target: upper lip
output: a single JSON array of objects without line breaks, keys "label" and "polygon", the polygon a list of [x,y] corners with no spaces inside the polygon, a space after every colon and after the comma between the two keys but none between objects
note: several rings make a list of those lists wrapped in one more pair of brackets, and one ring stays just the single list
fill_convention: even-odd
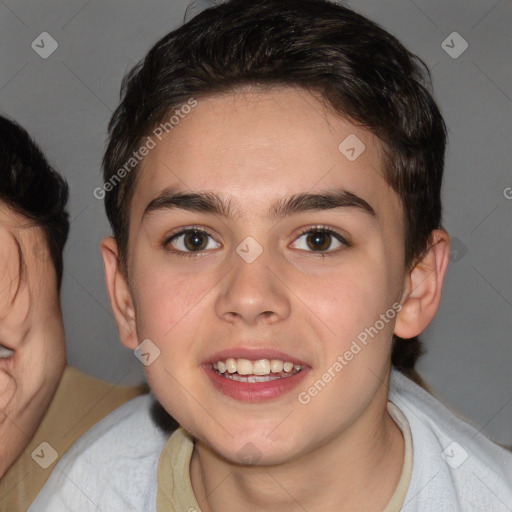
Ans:
[{"label": "upper lip", "polygon": [[304,367],[309,366],[306,362],[296,357],[283,352],[274,348],[258,348],[234,347],[217,352],[203,361],[203,364],[213,364],[219,361],[224,361],[229,358],[233,358],[237,359],[242,358],[251,360],[276,359],[286,362],[290,362]]},{"label": "upper lip", "polygon": [[0,339],[0,347],[10,350],[14,351],[15,350],[14,347],[11,346],[6,344],[2,341]]}]

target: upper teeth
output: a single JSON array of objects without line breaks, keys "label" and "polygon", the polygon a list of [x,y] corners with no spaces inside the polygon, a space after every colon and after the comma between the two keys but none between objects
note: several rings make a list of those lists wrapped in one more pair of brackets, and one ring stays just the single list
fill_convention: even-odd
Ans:
[{"label": "upper teeth", "polygon": [[5,347],[2,345],[0,345],[0,359],[12,357],[10,356],[14,355],[14,351]]},{"label": "upper teeth", "polygon": [[275,359],[264,359],[253,361],[241,358],[237,359],[233,358],[229,358],[224,361],[220,360],[216,363],[213,364],[213,368],[221,373],[225,373],[227,371],[232,374],[236,372],[241,375],[268,375],[271,373],[279,373],[283,371],[290,374],[294,369],[298,372],[302,367],[300,365]]}]

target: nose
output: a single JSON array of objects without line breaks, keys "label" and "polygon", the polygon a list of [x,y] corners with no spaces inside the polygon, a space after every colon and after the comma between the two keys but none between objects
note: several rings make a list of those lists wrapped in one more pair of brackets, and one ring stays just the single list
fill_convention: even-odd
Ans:
[{"label": "nose", "polygon": [[259,323],[272,324],[286,319],[290,314],[290,303],[287,287],[274,268],[271,269],[268,255],[264,252],[254,261],[249,263],[237,254],[233,254],[233,263],[232,270],[228,275],[226,279],[221,282],[221,288],[216,300],[216,311],[217,315],[230,323],[244,323],[248,325],[255,325]]}]

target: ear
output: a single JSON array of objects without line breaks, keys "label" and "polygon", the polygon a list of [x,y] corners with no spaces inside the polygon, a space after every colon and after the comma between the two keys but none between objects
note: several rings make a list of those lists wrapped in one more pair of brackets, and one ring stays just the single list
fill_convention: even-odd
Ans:
[{"label": "ear", "polygon": [[426,328],[433,318],[439,306],[443,282],[448,264],[450,252],[450,243],[448,233],[441,229],[432,231],[429,248],[423,257],[407,275],[401,302],[402,308],[397,316],[394,333],[401,338],[407,339],[418,335]]},{"label": "ear", "polygon": [[104,264],[106,285],[112,309],[121,341],[128,348],[134,350],[138,345],[138,339],[136,330],[135,311],[129,287],[126,278],[119,265],[119,255],[116,240],[112,237],[107,237],[100,243],[100,248]]}]

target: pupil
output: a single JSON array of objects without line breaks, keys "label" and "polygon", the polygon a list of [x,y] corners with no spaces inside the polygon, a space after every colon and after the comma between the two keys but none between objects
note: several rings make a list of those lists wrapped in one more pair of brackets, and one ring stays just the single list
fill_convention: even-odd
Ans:
[{"label": "pupil", "polygon": [[205,238],[203,234],[199,232],[189,232],[185,237],[185,246],[190,250],[200,250],[204,249],[206,245],[205,242]]},{"label": "pupil", "polygon": [[311,249],[316,250],[324,250],[329,248],[330,244],[330,236],[328,233],[320,232],[314,232],[307,237],[308,245]]}]

